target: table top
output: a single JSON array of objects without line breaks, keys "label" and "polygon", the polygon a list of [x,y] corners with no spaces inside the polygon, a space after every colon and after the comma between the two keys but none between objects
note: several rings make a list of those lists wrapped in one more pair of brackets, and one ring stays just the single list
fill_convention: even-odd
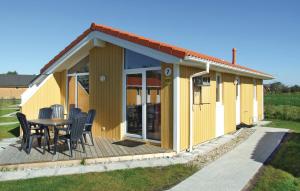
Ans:
[{"label": "table top", "polygon": [[70,120],[66,119],[35,119],[33,120],[28,120],[29,123],[37,124],[41,125],[50,126],[59,126],[68,125],[72,123]]}]

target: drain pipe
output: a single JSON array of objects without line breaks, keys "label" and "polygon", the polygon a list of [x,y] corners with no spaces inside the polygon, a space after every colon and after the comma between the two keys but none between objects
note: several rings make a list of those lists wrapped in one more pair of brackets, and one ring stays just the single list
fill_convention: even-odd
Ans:
[{"label": "drain pipe", "polygon": [[202,76],[208,74],[209,74],[209,70],[210,64],[208,63],[206,63],[206,70],[204,71],[199,72],[194,74],[190,76],[189,80],[190,84],[190,91],[189,108],[189,115],[190,113],[189,122],[189,152],[191,152],[193,148],[193,78],[196,77]]}]

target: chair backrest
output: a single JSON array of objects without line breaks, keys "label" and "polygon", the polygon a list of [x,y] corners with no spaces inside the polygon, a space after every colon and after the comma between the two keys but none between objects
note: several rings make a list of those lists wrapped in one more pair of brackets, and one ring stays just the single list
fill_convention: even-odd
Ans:
[{"label": "chair backrest", "polygon": [[96,110],[92,109],[88,111],[87,120],[86,119],[85,130],[88,131],[92,131],[92,125],[96,114]]},{"label": "chair backrest", "polygon": [[75,116],[77,116],[80,112],[81,114],[81,109],[79,108],[70,108],[70,109],[68,117],[69,120],[73,120]]},{"label": "chair backrest", "polygon": [[23,138],[27,138],[25,139],[29,138],[30,134],[30,129],[28,123],[28,122],[25,115],[23,113],[19,112],[16,115],[19,122],[22,130],[23,132]]},{"label": "chair backrest", "polygon": [[52,114],[51,118],[56,119],[54,118],[63,119],[64,117],[64,106],[59,104],[56,104],[51,106],[52,110]]},{"label": "chair backrest", "polygon": [[52,109],[48,107],[46,108],[42,108],[39,110],[39,114],[38,119],[51,119],[52,117]]},{"label": "chair backrest", "polygon": [[81,138],[82,138],[83,133],[84,129],[84,126],[87,118],[87,114],[82,112],[80,113],[73,118],[72,122],[72,126],[70,134],[71,134],[71,140],[76,141]]}]

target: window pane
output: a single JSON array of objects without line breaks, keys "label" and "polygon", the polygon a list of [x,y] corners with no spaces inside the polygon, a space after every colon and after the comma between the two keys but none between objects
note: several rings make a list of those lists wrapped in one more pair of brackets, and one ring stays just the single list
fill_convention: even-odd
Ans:
[{"label": "window pane", "polygon": [[77,79],[77,88],[78,94],[77,92],[78,105],[77,107],[81,109],[84,112],[88,112],[89,108],[89,76],[87,75],[83,75],[85,76],[78,76]]},{"label": "window pane", "polygon": [[72,108],[76,107],[75,96],[75,85],[76,77],[74,76],[69,76],[68,79],[68,110],[69,112],[71,107]]},{"label": "window pane", "polygon": [[221,76],[217,75],[216,80],[216,102],[220,102],[220,77]]},{"label": "window pane", "polygon": [[159,92],[161,88],[161,72],[160,70],[158,71],[147,71],[146,74],[146,82],[147,82],[146,86],[147,90],[147,119],[147,128],[146,126],[147,134],[147,139],[158,140],[162,139],[161,138],[161,107],[160,96]]},{"label": "window pane", "polygon": [[145,68],[152,67],[159,67],[160,65],[160,61],[154,59],[147,56],[145,56],[141,54],[136,53],[132,51],[125,49],[125,69]]},{"label": "window pane", "polygon": [[126,108],[127,110],[126,115],[127,123],[127,133],[139,135],[142,135],[142,74],[129,74],[127,75],[126,84]]},{"label": "window pane", "polygon": [[85,73],[89,72],[89,58],[88,56],[86,57],[81,60],[74,66],[68,70],[69,75],[70,74],[75,73]]}]

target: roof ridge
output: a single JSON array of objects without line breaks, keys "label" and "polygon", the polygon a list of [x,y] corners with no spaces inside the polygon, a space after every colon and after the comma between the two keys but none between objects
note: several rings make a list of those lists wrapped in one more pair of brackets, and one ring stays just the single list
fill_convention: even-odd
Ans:
[{"label": "roof ridge", "polygon": [[232,67],[242,69],[261,74],[268,75],[268,74],[255,70],[242,66],[238,64],[232,64],[231,62],[212,56],[211,56],[191,50],[186,49],[162,42],[154,40],[135,34],[124,31],[108,26],[97,24],[93,22],[87,30],[86,30],[57,55],[51,60],[42,68],[40,72],[42,73],[45,71],[60,58],[68,51],[74,47],[78,43],[87,36],[90,32],[95,31],[103,32],[103,33],[134,43],[156,50],[176,57],[183,59],[187,56],[190,56],[222,64]]}]

